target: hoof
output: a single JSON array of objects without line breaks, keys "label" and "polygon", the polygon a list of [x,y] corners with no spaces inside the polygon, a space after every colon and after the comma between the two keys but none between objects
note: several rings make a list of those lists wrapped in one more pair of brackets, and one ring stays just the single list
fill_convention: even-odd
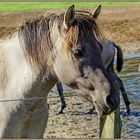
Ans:
[{"label": "hoof", "polygon": [[123,117],[131,115],[130,114],[130,109],[126,109],[122,114]]},{"label": "hoof", "polygon": [[64,114],[64,112],[63,111],[59,111],[56,115]]},{"label": "hoof", "polygon": [[93,108],[89,109],[89,111],[85,114],[89,114],[92,115],[95,109],[96,108]]},{"label": "hoof", "polygon": [[129,108],[124,111],[128,114],[130,114],[130,108]]},{"label": "hoof", "polygon": [[130,116],[128,115],[131,113],[124,112],[122,115],[122,117]]},{"label": "hoof", "polygon": [[130,101],[128,105],[126,105],[126,111],[124,112],[130,113],[130,107],[129,109]]}]

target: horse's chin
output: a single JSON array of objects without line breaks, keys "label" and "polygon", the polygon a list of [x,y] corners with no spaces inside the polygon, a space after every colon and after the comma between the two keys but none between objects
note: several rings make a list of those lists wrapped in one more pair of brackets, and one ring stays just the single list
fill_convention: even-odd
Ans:
[{"label": "horse's chin", "polygon": [[100,105],[94,102],[95,109],[97,113],[100,117],[103,117],[109,115],[111,112],[110,113],[108,107],[102,107],[102,105]]},{"label": "horse's chin", "polygon": [[98,116],[102,117],[110,114],[110,112],[108,106],[104,103],[98,103],[98,102],[93,99],[95,99],[94,94],[95,94],[95,90],[88,86],[84,85],[82,84],[84,83],[80,84],[82,83],[79,83],[75,84],[71,84],[70,87],[76,90],[76,92],[83,96],[85,98],[92,103],[94,103],[95,109],[98,115]]}]

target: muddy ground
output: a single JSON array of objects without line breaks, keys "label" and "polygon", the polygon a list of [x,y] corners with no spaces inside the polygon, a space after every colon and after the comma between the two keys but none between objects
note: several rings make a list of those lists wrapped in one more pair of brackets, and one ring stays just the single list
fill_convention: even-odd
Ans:
[{"label": "muddy ground", "polygon": [[[66,98],[66,99],[68,106],[65,110],[65,114],[61,115],[57,115],[55,114],[59,111],[60,103],[59,98],[49,98],[50,110],[50,115],[48,123],[48,127],[44,135],[44,138],[91,138],[95,137],[98,138],[98,134],[99,130],[98,128],[99,124],[97,114],[89,115],[85,115],[84,112],[87,112],[90,107],[90,104],[83,99],[84,98],[77,96],[73,96],[75,97],[70,97]],[[140,7],[136,6],[131,7],[131,6],[127,7],[110,7],[102,8],[102,12],[100,17],[99,18],[98,22],[103,33],[105,37],[115,42],[120,45],[124,53],[125,52],[130,52],[128,53],[136,52],[134,53],[140,52]],[[24,19],[31,18],[38,15],[39,15],[45,12],[23,12],[25,13],[19,12],[21,13],[0,13],[0,37],[3,38],[10,34],[14,32]],[[125,127],[125,121],[123,118],[123,127],[122,138],[137,138],[129,134],[130,130]],[[56,96],[55,91],[56,93],[55,89],[52,94],[49,95],[52,96]],[[92,11],[91,9],[88,10]],[[67,92],[71,92],[71,89],[70,91]]]}]

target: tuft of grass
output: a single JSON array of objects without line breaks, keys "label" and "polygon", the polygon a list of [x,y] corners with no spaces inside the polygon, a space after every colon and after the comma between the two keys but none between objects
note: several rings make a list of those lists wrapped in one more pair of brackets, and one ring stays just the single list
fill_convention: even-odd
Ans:
[{"label": "tuft of grass", "polygon": [[65,9],[69,7],[70,5],[75,4],[76,8],[77,9],[81,9],[94,8],[100,4],[103,6],[139,6],[140,4],[140,2],[0,2],[0,12],[12,12],[29,11],[42,11],[52,9]]}]

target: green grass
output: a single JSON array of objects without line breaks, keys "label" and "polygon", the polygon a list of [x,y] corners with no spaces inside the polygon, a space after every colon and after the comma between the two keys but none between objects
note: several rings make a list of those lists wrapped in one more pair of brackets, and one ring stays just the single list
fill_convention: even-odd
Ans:
[{"label": "green grass", "polygon": [[100,4],[103,6],[127,6],[131,5],[135,6],[140,5],[140,2],[0,2],[0,12],[10,12],[27,11],[41,11],[51,9],[65,9],[69,7],[70,5],[75,4],[76,8],[76,9],[80,9],[93,8]]}]

